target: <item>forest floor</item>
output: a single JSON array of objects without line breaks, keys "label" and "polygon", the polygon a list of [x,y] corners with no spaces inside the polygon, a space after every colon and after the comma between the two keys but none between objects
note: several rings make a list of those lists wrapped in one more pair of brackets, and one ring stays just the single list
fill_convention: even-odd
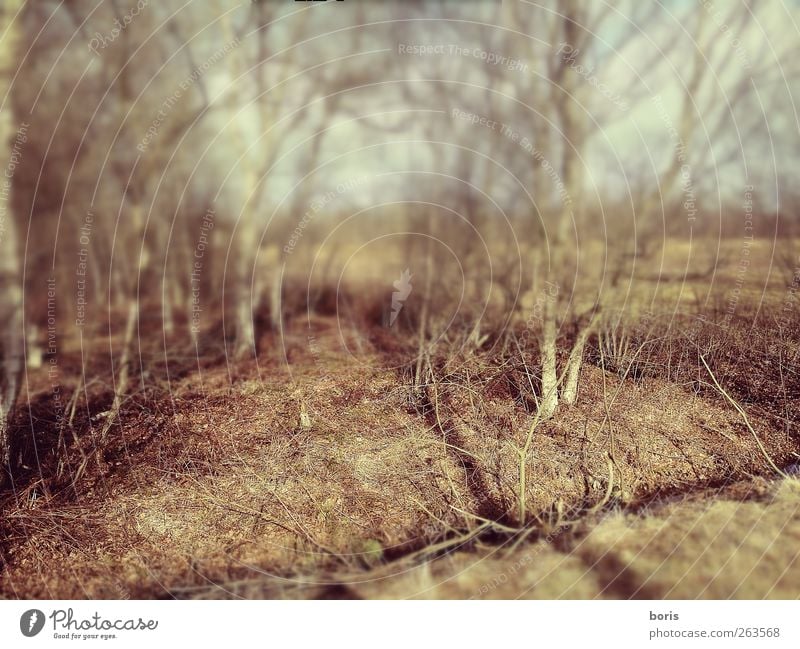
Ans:
[{"label": "forest floor", "polygon": [[526,524],[520,525],[518,460],[515,448],[523,443],[533,418],[510,371],[495,371],[479,356],[464,354],[435,387],[435,400],[421,410],[380,344],[333,317],[316,316],[287,332],[281,351],[233,367],[206,350],[209,360],[158,375],[161,388],[131,395],[106,440],[98,439],[112,399],[106,387],[63,388],[58,404],[70,413],[71,393],[79,405],[68,422],[53,417],[54,397],[46,366],[29,374],[18,426],[33,431],[34,453],[26,449],[26,469],[0,498],[0,595],[12,598],[209,598],[476,597],[593,598],[798,597],[800,578],[800,490],[797,478],[777,473],[770,463],[794,473],[800,447],[797,437],[755,410],[747,421],[718,394],[649,376],[623,378],[588,361],[582,373],[578,402],[535,428],[527,470]]}]

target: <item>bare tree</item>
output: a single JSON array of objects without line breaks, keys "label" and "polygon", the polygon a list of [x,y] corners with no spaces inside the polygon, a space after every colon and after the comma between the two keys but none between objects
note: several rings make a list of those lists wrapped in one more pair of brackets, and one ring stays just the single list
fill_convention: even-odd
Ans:
[{"label": "bare tree", "polygon": [[8,420],[18,393],[23,362],[22,295],[19,272],[18,247],[15,226],[10,207],[11,171],[13,156],[21,154],[18,148],[21,139],[14,136],[16,129],[9,94],[12,76],[16,68],[16,46],[19,37],[20,25],[18,14],[21,4],[20,0],[10,0],[0,5],[0,103],[0,141],[3,145],[0,166],[4,171],[3,184],[0,197],[0,280],[2,287],[0,294],[0,370],[0,462],[3,470],[0,474],[0,484],[5,480],[5,471],[11,469],[11,443]]}]

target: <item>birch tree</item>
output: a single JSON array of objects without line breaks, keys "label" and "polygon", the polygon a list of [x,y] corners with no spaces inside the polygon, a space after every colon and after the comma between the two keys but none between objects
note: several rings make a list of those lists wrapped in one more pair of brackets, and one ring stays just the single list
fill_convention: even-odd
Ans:
[{"label": "birch tree", "polygon": [[0,361],[2,368],[0,375],[0,461],[4,470],[0,473],[0,484],[4,481],[6,474],[11,468],[11,445],[8,420],[18,393],[23,362],[22,299],[19,271],[18,246],[11,206],[10,197],[13,156],[20,155],[19,145],[21,138],[14,136],[18,133],[12,111],[10,97],[11,81],[16,65],[16,44],[19,38],[20,22],[17,14],[21,4],[21,0],[8,0],[0,4],[0,139],[3,144],[0,156],[0,167],[3,171],[0,193],[0,325]]}]

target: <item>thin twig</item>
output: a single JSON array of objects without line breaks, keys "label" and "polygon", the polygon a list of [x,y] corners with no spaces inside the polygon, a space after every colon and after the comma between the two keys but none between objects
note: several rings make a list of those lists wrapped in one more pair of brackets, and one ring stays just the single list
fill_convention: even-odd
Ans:
[{"label": "thin twig", "polygon": [[746,426],[754,438],[758,446],[771,468],[782,477],[787,478],[787,474],[777,466],[770,456],[751,424],[745,411],[730,395],[720,384],[707,363],[703,355],[700,355],[700,359],[708,372],[716,388],[737,411],[742,418]]}]

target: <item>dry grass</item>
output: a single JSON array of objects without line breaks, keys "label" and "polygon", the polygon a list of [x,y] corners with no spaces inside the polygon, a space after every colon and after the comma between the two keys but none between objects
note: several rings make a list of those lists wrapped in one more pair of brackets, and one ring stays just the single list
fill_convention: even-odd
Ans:
[{"label": "dry grass", "polygon": [[619,511],[608,514],[585,536],[568,533],[549,542],[543,540],[508,552],[496,548],[470,552],[460,552],[390,577],[377,574],[349,586],[355,597],[456,599],[479,598],[592,599],[596,598],[709,599],[796,599],[800,580],[800,481],[789,479],[766,487],[761,483],[738,485],[738,491],[749,491],[750,500],[742,502],[714,493],[714,502],[678,502],[651,512],[632,514]]},{"label": "dry grass", "polygon": [[[414,363],[421,306],[410,300],[395,331],[382,326],[383,298],[374,291],[336,295],[323,286],[315,297],[318,313],[307,320],[306,303],[289,303],[285,338],[262,328],[259,361],[227,366],[219,352],[224,342],[209,335],[209,353],[197,369],[181,356],[132,368],[132,391],[101,448],[97,433],[114,398],[100,348],[87,365],[95,376],[85,396],[69,379],[69,355],[62,356],[63,394],[76,395],[74,420],[65,425],[45,371],[31,374],[27,396],[32,407],[17,423],[19,431],[35,430],[20,447],[28,467],[17,475],[16,490],[0,497],[0,594],[9,597],[571,597],[797,597],[797,494],[795,482],[758,482],[798,459],[796,420],[800,396],[796,340],[773,338],[775,311],[765,307],[752,321],[712,314],[698,326],[693,318],[653,318],[646,328],[630,313],[623,322],[631,350],[652,339],[634,368],[628,353],[609,354],[601,339],[591,338],[575,406],[562,406],[554,418],[533,427],[526,464],[524,500],[520,498],[519,457],[535,417],[538,384],[535,336],[521,337],[521,325],[502,328],[489,316],[478,346],[462,345],[471,332],[467,317],[425,355],[418,377]],[[761,489],[760,500],[734,501],[726,486],[736,483]],[[642,509],[699,491],[704,500]],[[706,361],[728,396],[721,396],[702,361]],[[800,330],[800,316],[793,314],[789,329]]]}]

